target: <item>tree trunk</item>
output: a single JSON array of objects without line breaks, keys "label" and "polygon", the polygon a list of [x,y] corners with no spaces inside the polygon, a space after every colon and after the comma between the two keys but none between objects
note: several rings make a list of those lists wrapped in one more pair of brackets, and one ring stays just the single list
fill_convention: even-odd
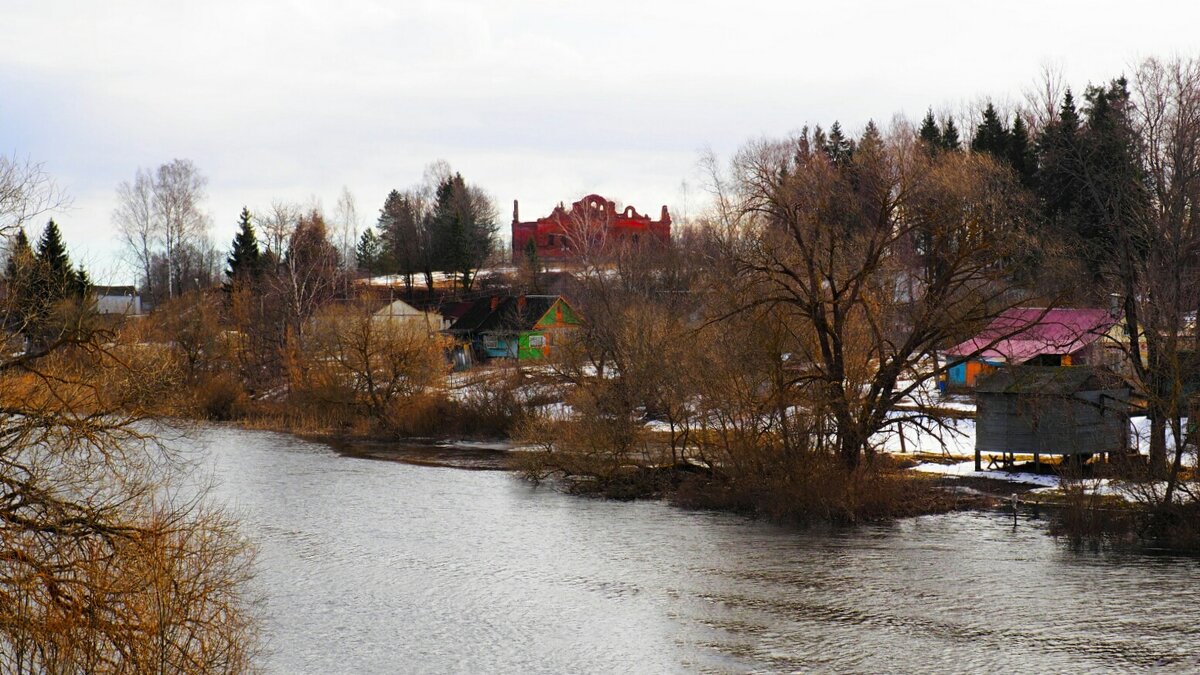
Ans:
[{"label": "tree trunk", "polygon": [[1150,419],[1149,466],[1152,475],[1157,478],[1165,477],[1167,472],[1166,439],[1166,424],[1160,402],[1151,401],[1148,408],[1148,414]]}]

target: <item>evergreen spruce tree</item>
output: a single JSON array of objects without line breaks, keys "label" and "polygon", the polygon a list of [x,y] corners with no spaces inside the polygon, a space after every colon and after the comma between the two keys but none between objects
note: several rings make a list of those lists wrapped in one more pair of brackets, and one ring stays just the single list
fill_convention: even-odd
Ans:
[{"label": "evergreen spruce tree", "polygon": [[485,261],[495,243],[496,226],[494,208],[485,203],[479,194],[468,187],[460,174],[456,174],[443,181],[437,190],[429,224],[433,266],[437,269],[457,275],[464,290],[469,290],[473,280],[473,274]]},{"label": "evergreen spruce tree", "polygon": [[942,145],[942,137],[933,113],[931,107],[923,120],[918,132],[918,136],[924,143],[927,150],[932,154],[941,149]]},{"label": "evergreen spruce tree", "polygon": [[1134,225],[1140,215],[1145,213],[1150,201],[1140,161],[1139,139],[1132,120],[1127,82],[1120,77],[1105,87],[1089,87],[1084,96],[1088,103],[1084,133],[1081,138],[1084,175],[1088,177],[1089,187],[1081,200],[1081,235],[1091,243],[1089,247],[1097,273],[1124,249],[1133,248],[1138,255],[1144,252],[1141,236],[1129,236],[1138,229]]},{"label": "evergreen spruce tree", "polygon": [[983,119],[977,129],[971,144],[971,151],[979,153],[988,153],[1001,160],[1007,160],[1010,150],[1009,131],[999,117],[992,104],[988,102],[983,115]]},{"label": "evergreen spruce tree", "polygon": [[856,146],[856,152],[865,151],[869,150],[873,152],[882,150],[883,142],[883,137],[881,132],[873,119],[869,119],[864,129],[863,133]]},{"label": "evergreen spruce tree", "polygon": [[52,218],[47,224],[38,242],[35,256],[37,263],[35,290],[40,297],[52,303],[70,296],[74,294],[76,275],[71,263],[61,232]]},{"label": "evergreen spruce tree", "polygon": [[92,287],[90,277],[83,267],[79,266],[75,271],[70,283],[71,294],[75,297],[81,299],[85,298],[88,294]]},{"label": "evergreen spruce tree", "polygon": [[811,137],[811,149],[813,153],[825,151],[828,145],[827,137],[825,132],[820,125],[814,125]]},{"label": "evergreen spruce tree", "polygon": [[258,243],[249,208],[243,207],[239,217],[238,230],[233,240],[227,262],[228,268],[224,271],[229,281],[226,287],[236,281],[246,281],[256,279],[261,275],[263,259]]},{"label": "evergreen spruce tree", "polygon": [[378,224],[379,238],[382,249],[381,265],[388,272],[403,275],[407,292],[412,291],[414,275],[420,272],[425,255],[425,239],[422,232],[424,224],[420,215],[418,207],[412,195],[394,190],[389,193],[381,210]]},{"label": "evergreen spruce tree", "polygon": [[379,255],[375,255],[375,264],[387,273],[395,272],[395,257],[393,253],[401,247],[403,238],[399,230],[401,225],[404,198],[399,191],[392,189],[387,196],[376,224],[377,231],[376,236],[381,248]]},{"label": "evergreen spruce tree", "polygon": [[854,151],[854,144],[853,140],[849,139],[844,135],[839,122],[835,121],[832,125],[829,132],[828,139],[825,145],[825,151],[827,155],[834,164],[840,167],[846,167],[852,158]]},{"label": "evergreen spruce tree", "polygon": [[953,118],[948,118],[942,130],[941,145],[943,150],[954,152],[961,150],[961,145],[959,132],[954,122]]},{"label": "evergreen spruce tree", "polygon": [[1021,116],[1017,114],[1014,119],[1009,136],[1009,145],[1007,158],[1023,185],[1029,188],[1034,188],[1036,183],[1037,161],[1033,146],[1030,140],[1027,128]]},{"label": "evergreen spruce tree", "polygon": [[24,228],[19,228],[16,234],[12,236],[8,249],[8,256],[5,267],[5,291],[9,296],[8,309],[0,318],[4,320],[2,326],[8,330],[27,334],[31,324],[38,314],[41,303],[34,287],[37,274],[38,263]]},{"label": "evergreen spruce tree", "polygon": [[1086,216],[1081,209],[1085,188],[1082,181],[1083,171],[1082,161],[1083,150],[1080,144],[1079,118],[1071,91],[1068,89],[1056,116],[1046,124],[1037,141],[1038,168],[1036,182],[1039,198],[1046,222],[1059,240],[1066,243],[1070,248],[1078,250],[1083,248],[1081,237],[1082,221]]},{"label": "evergreen spruce tree", "polygon": [[379,274],[383,255],[381,240],[372,227],[367,227],[362,234],[356,247],[356,255],[357,265],[359,270],[373,276]]},{"label": "evergreen spruce tree", "polygon": [[5,279],[10,285],[18,281],[23,270],[29,267],[34,256],[28,237],[23,227],[13,236],[8,248],[8,257],[6,262]]}]

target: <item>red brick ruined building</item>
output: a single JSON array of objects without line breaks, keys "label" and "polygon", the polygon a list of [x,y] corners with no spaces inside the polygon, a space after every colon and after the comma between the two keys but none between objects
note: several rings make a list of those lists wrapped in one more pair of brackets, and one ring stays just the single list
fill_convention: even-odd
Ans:
[{"label": "red brick ruined building", "polygon": [[662,207],[660,219],[656,221],[645,215],[641,215],[631,205],[618,212],[614,202],[593,193],[574,203],[567,209],[560,203],[549,216],[530,222],[519,222],[518,203],[514,200],[512,231],[513,260],[519,260],[525,254],[529,241],[533,241],[539,258],[546,260],[565,260],[575,258],[583,254],[601,254],[619,244],[669,243],[671,220],[666,205]]}]

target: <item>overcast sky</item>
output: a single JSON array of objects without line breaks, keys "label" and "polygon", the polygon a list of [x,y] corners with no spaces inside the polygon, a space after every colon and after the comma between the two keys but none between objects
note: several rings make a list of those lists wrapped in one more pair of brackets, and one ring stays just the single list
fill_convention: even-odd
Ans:
[{"label": "overcast sky", "polygon": [[218,247],[227,248],[241,205],[262,209],[274,199],[322,203],[330,213],[344,185],[355,195],[364,226],[373,221],[388,190],[418,183],[427,163],[440,158],[496,196],[506,234],[513,199],[520,199],[523,220],[546,214],[554,204],[596,192],[655,215],[663,204],[682,209],[686,180],[693,212],[702,199],[695,163],[706,146],[726,155],[747,139],[838,120],[851,131],[900,113],[918,119],[929,106],[950,112],[985,97],[1017,104],[1047,64],[1059,68],[1075,88],[1116,77],[1144,56],[1200,55],[1200,2],[1011,2],[887,1],[835,2],[557,0],[336,2],[260,2],[256,0],[60,2],[0,2],[0,151],[39,161],[74,198],[71,210],[56,215],[76,259],[84,259],[99,282],[132,282],[132,270],[121,269],[111,216],[117,183],[174,158],[191,158],[210,180],[206,207]]}]

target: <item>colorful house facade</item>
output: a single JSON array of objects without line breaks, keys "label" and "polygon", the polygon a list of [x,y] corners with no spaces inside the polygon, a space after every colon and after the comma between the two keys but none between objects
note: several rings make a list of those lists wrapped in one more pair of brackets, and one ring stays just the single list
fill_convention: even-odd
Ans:
[{"label": "colorful house facade", "polygon": [[448,330],[450,334],[471,344],[475,354],[482,358],[502,358],[524,360],[539,360],[550,356],[555,348],[563,342],[569,333],[582,323],[580,316],[562,296],[540,295],[521,295],[517,296],[495,296],[476,301]]}]

